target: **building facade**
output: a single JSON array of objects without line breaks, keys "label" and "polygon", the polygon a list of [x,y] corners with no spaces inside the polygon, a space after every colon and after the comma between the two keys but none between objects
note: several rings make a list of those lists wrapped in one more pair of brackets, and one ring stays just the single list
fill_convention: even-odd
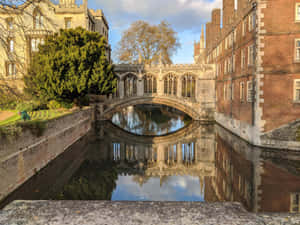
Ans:
[{"label": "building facade", "polygon": [[[60,0],[58,4],[55,4],[49,0],[37,0],[35,1],[28,1],[21,5],[16,7],[6,7],[2,6],[0,9],[0,25],[1,33],[0,37],[1,41],[0,50],[0,82],[6,83],[10,86],[22,89],[22,76],[26,73],[28,64],[32,53],[37,51],[39,44],[43,44],[45,37],[59,31],[61,29],[81,27],[90,31],[98,32],[108,39],[108,32],[109,28],[108,23],[102,11],[103,10],[96,10],[88,9],[87,4],[87,0],[83,0],[83,5],[77,5],[74,0]],[[108,47],[108,56],[110,59],[110,50]]]},{"label": "building facade", "polygon": [[[206,63],[216,64],[216,121],[236,134],[253,144],[262,145],[272,145],[272,141],[263,138],[269,134],[275,132],[280,140],[280,129],[297,124],[300,116],[300,31],[299,27],[300,21],[300,0],[279,0],[275,1],[269,0],[223,0],[223,13],[221,22],[221,9],[213,9],[212,14],[212,21],[206,24],[206,53],[205,57]],[[287,138],[286,145],[293,145],[296,140]]]}]

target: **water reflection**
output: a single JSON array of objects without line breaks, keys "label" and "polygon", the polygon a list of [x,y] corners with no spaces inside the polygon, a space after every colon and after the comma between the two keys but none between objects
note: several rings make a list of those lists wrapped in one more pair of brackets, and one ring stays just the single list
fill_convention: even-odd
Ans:
[{"label": "water reflection", "polygon": [[286,152],[273,149],[259,149],[248,144],[221,127],[216,125],[206,125],[195,122],[176,132],[163,136],[154,137],[148,136],[137,136],[123,130],[108,122],[104,122],[97,125],[97,131],[84,138],[45,168],[41,172],[8,198],[5,203],[15,199],[42,199],[115,200],[134,200],[143,201],[147,200],[174,201],[203,201],[207,202],[226,201],[240,201],[247,210],[257,212],[299,212],[300,178],[300,154],[295,152]]},{"label": "water reflection", "polygon": [[184,113],[170,107],[161,105],[138,105],[134,106],[130,106],[119,111],[114,114],[112,118],[112,122],[118,126],[130,132],[141,135],[164,135],[178,130],[190,123],[192,119]]}]

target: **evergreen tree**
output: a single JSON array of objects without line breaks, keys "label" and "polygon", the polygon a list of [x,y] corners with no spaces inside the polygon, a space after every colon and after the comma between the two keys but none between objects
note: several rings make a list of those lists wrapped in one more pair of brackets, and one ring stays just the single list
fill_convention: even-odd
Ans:
[{"label": "evergreen tree", "polygon": [[69,102],[85,97],[88,93],[105,95],[114,92],[116,88],[117,80],[113,70],[113,66],[108,60],[106,55],[107,45],[106,38],[95,32],[86,31],[82,28],[75,28],[77,29],[60,30],[60,32],[48,37],[45,41],[45,44],[39,46],[39,51],[33,55],[28,73],[24,78],[25,86],[25,91],[30,94],[44,100],[53,100]]}]

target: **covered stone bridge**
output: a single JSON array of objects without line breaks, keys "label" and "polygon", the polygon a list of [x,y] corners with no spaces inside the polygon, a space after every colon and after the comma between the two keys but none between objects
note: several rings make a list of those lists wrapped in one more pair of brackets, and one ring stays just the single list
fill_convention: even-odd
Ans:
[{"label": "covered stone bridge", "polygon": [[138,64],[120,64],[115,66],[115,70],[118,78],[118,83],[117,92],[107,100],[100,107],[101,120],[106,120],[111,118],[113,113],[125,107],[141,104],[159,104],[172,107],[184,112],[190,116],[195,120],[213,120],[213,116],[215,109],[215,97],[214,66],[201,64],[199,65],[194,64],[174,65],[156,65],[154,66]]}]

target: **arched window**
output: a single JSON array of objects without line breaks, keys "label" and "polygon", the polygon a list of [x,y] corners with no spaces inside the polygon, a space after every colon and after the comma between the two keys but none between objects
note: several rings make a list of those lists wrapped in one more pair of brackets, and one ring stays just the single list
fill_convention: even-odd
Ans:
[{"label": "arched window", "polygon": [[195,93],[196,81],[194,76],[189,74],[187,74],[182,77],[182,97],[191,97],[191,98],[195,97]]},{"label": "arched window", "polygon": [[157,93],[157,82],[156,77],[155,77],[152,75],[146,75],[143,77],[144,83],[144,93],[146,94],[150,94]]},{"label": "arched window", "polygon": [[42,29],[43,25],[43,19],[44,19],[39,8],[36,8],[33,13],[33,25],[34,29]]},{"label": "arched window", "polygon": [[136,96],[137,92],[137,78],[136,76],[132,74],[129,74],[125,76],[124,81],[124,95],[127,97]]},{"label": "arched window", "polygon": [[173,74],[171,73],[167,75],[164,78],[164,94],[172,95],[176,95],[177,93],[177,77]]}]

